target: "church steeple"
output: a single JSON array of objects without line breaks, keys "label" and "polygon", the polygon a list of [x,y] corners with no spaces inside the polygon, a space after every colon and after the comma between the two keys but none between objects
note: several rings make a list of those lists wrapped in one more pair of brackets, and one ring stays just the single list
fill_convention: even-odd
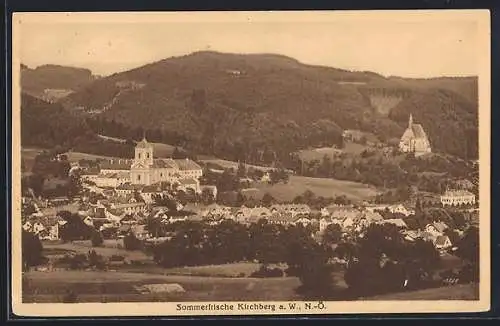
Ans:
[{"label": "church steeple", "polygon": [[135,161],[138,162],[142,162],[146,164],[147,165],[152,165],[153,163],[153,146],[147,141],[145,135],[145,131],[143,134],[143,139],[139,142],[137,144],[135,148]]},{"label": "church steeple", "polygon": [[413,118],[411,113],[410,112],[409,119],[408,128],[411,129],[413,124]]}]

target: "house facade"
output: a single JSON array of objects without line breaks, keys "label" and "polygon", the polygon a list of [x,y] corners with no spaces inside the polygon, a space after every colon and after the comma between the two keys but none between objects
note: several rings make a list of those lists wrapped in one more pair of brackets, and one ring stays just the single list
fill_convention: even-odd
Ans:
[{"label": "house facade", "polygon": [[446,191],[440,198],[441,204],[444,206],[451,206],[468,205],[472,205],[476,203],[475,195],[472,193],[468,191],[464,190],[455,190],[453,191]]}]

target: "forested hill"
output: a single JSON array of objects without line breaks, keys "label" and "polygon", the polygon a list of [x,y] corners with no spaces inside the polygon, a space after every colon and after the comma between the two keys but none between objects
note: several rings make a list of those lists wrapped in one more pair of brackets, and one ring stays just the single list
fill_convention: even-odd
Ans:
[{"label": "forested hill", "polygon": [[239,55],[214,52],[197,52],[183,57],[174,57],[99,79],[63,99],[63,104],[70,109],[80,109],[124,126],[177,134],[186,139],[184,146],[194,151],[241,159],[255,156],[264,149],[285,153],[309,146],[321,146],[339,144],[342,129],[359,129],[376,133],[383,140],[401,136],[407,123],[409,113],[413,114],[415,122],[422,124],[428,134],[434,150],[461,156],[474,157],[477,153],[477,103],[474,99],[477,93],[477,78],[442,78],[422,80],[391,77],[387,78],[371,72],[353,72],[327,67],[306,65],[288,57],[270,54]]},{"label": "forested hill", "polygon": [[91,71],[87,69],[73,67],[69,67],[57,65],[44,65],[31,69],[25,65],[21,65],[21,86],[24,92],[36,97],[45,98],[56,100],[70,93],[78,90],[99,78],[93,75]]},{"label": "forested hill", "polygon": [[65,150],[72,150],[81,152],[113,156],[122,157],[132,157],[134,143],[129,143],[122,144],[109,141],[105,141],[96,135],[88,125],[85,120],[64,108],[60,104],[54,103],[48,103],[42,100],[23,93],[21,100],[21,146],[26,147],[49,148],[59,147]]}]

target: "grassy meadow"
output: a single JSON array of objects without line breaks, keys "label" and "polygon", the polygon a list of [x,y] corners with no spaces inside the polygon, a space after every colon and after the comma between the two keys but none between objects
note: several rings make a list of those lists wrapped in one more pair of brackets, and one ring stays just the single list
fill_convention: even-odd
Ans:
[{"label": "grassy meadow", "polygon": [[363,300],[479,300],[479,284],[472,283],[474,284],[462,284],[444,287],[420,290],[387,294],[363,298]]},{"label": "grassy meadow", "polygon": [[339,180],[327,178],[318,178],[299,176],[290,176],[289,182],[286,184],[279,184],[271,185],[262,183],[256,184],[254,187],[258,190],[253,192],[252,196],[256,198],[261,198],[267,191],[276,199],[280,201],[291,201],[297,196],[303,194],[306,190],[310,190],[318,196],[328,197],[332,197],[344,195],[352,200],[356,201],[369,199],[378,193],[377,189],[371,186],[355,182]]},{"label": "grassy meadow", "polygon": [[[34,271],[23,274],[23,301],[27,303],[38,302],[61,302],[69,290],[77,294],[77,302],[116,302],[187,301],[213,301],[214,299],[224,301],[259,300],[295,300],[299,299],[295,293],[295,288],[300,285],[299,280],[291,277],[277,278],[240,278],[206,277],[171,275],[155,275],[142,273],[107,272],[89,271],[40,272]],[[141,294],[134,287],[149,284],[180,284],[184,289],[185,293],[173,293]]]}]

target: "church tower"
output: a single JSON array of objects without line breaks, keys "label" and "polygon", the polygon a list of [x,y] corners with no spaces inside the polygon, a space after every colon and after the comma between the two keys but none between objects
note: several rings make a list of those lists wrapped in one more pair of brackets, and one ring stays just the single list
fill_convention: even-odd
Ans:
[{"label": "church tower", "polygon": [[408,128],[411,129],[412,129],[413,123],[413,118],[411,113],[410,112],[409,119]]},{"label": "church tower", "polygon": [[144,135],[144,138],[136,145],[135,150],[135,162],[139,163],[140,162],[148,166],[154,165],[153,164],[153,146],[149,143],[147,141]]}]

